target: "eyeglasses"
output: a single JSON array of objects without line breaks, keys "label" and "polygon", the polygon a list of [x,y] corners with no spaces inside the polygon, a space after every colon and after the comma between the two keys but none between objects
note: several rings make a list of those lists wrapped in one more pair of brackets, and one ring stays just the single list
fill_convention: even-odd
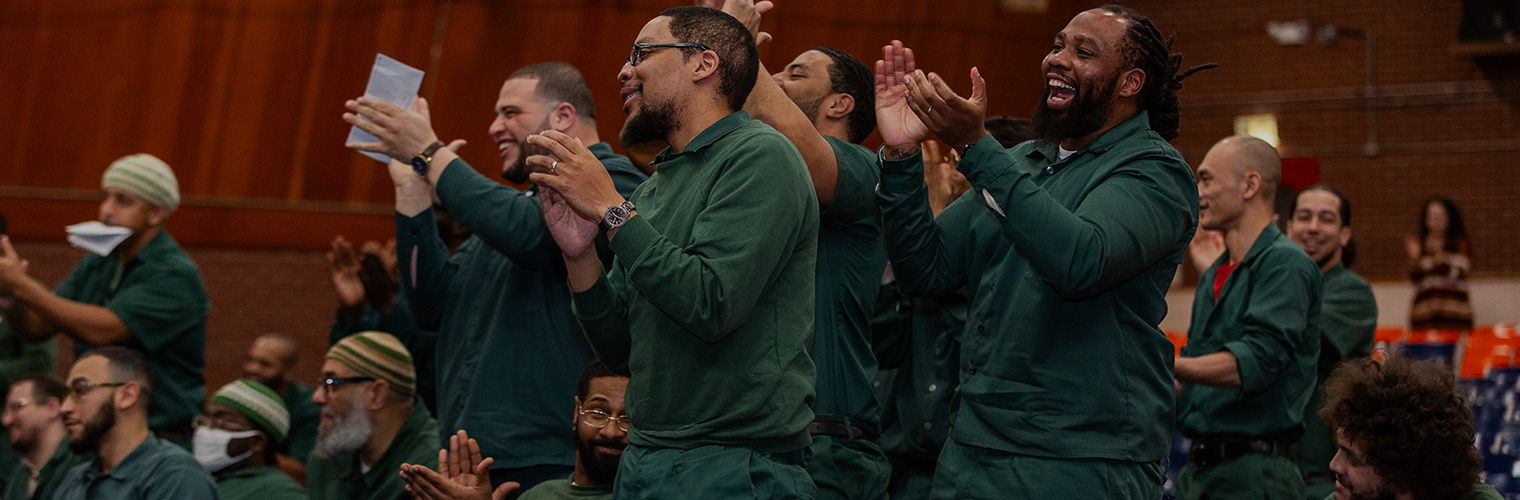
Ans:
[{"label": "eyeglasses", "polygon": [[646,55],[654,49],[661,48],[698,48],[704,51],[712,49],[704,44],[685,42],[677,43],[634,43],[627,61],[630,66],[637,66]]},{"label": "eyeglasses", "polygon": [[589,409],[577,412],[581,418],[581,422],[591,427],[598,428],[604,428],[612,421],[616,420],[618,429],[625,432],[629,430],[629,418],[626,414],[613,419],[609,414],[602,410],[596,409]]},{"label": "eyeglasses", "polygon": [[5,406],[3,413],[6,414],[11,414],[19,411],[23,408],[32,403],[32,402],[24,398],[13,401],[8,401]]},{"label": "eyeglasses", "polygon": [[192,420],[192,426],[196,428],[202,427],[232,431],[243,431],[254,430],[251,425],[230,421],[217,417],[213,417],[205,415],[197,415]]},{"label": "eyeglasses", "polygon": [[112,388],[122,386],[128,382],[97,383],[84,380],[75,380],[69,385],[67,394],[70,399],[77,403],[83,395],[92,391],[97,388],[108,387]]},{"label": "eyeglasses", "polygon": [[317,391],[325,391],[329,393],[334,389],[334,387],[352,383],[367,382],[375,381],[376,379],[372,377],[354,377],[334,378],[325,378],[318,382]]}]

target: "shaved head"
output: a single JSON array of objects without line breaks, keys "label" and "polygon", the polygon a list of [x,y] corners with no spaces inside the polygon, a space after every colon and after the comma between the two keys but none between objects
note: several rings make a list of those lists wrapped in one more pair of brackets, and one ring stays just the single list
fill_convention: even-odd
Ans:
[{"label": "shaved head", "polygon": [[1225,138],[1217,143],[1213,148],[1220,148],[1222,153],[1228,153],[1233,171],[1237,179],[1243,179],[1249,171],[1258,174],[1262,180],[1260,202],[1270,204],[1275,202],[1276,189],[1282,178],[1281,159],[1276,149],[1266,142],[1258,138],[1244,135],[1238,135]]},{"label": "shaved head", "polygon": [[288,337],[276,334],[268,334],[258,337],[254,342],[255,347],[262,344],[275,348],[279,352],[281,360],[286,368],[290,367],[295,365],[298,359],[298,353],[299,347],[297,343]]}]

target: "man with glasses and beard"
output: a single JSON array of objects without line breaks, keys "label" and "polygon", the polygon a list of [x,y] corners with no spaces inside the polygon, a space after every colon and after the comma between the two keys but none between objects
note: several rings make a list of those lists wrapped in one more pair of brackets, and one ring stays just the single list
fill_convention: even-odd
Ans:
[{"label": "man with glasses and beard", "polygon": [[20,465],[10,475],[4,491],[4,500],[50,500],[67,471],[90,458],[88,454],[77,454],[69,449],[67,433],[63,423],[61,407],[67,394],[67,386],[49,376],[27,376],[11,385],[0,421],[8,431],[11,447],[20,454]]},{"label": "man with glasses and beard", "polygon": [[582,498],[611,499],[613,492],[613,486],[623,451],[628,446],[627,431],[629,419],[624,409],[624,398],[628,377],[616,374],[598,361],[593,361],[585,370],[579,382],[575,400],[576,470],[570,478],[545,482],[523,494],[520,500],[556,500]]},{"label": "man with glasses and beard", "polygon": [[[1177,99],[1179,58],[1148,19],[1124,7],[1108,6],[1079,13],[1059,34],[1040,68],[1046,88],[1033,119],[1038,139],[1006,150],[984,130],[987,85],[973,67],[971,98],[958,97],[938,75],[916,70],[912,51],[893,41],[876,64],[877,120],[883,143],[878,199],[883,209],[887,251],[901,291],[918,296],[941,296],[965,288],[971,299],[962,338],[959,410],[937,465],[932,498],[1160,498],[1164,471],[1159,461],[1169,453],[1175,395],[1170,367],[1173,348],[1157,326],[1166,312],[1165,294],[1196,227],[1198,199],[1189,167],[1167,141],[1177,135]],[[931,131],[962,155],[957,169],[970,181],[974,194],[961,197],[933,218],[928,204],[919,145]]]},{"label": "man with glasses and beard", "polygon": [[54,494],[54,500],[106,500],[123,499],[148,500],[215,499],[218,495],[213,479],[188,451],[173,443],[156,437],[148,428],[148,408],[153,390],[148,362],[138,351],[120,346],[107,346],[90,351],[76,361],[68,376],[68,396],[62,406],[64,423],[69,435],[69,449],[76,453],[96,453],[95,459],[71,468]]},{"label": "man with glasses and beard", "polygon": [[[517,482],[526,487],[571,473],[574,461],[573,437],[562,424],[571,417],[563,401],[573,394],[579,371],[593,355],[572,314],[560,252],[545,226],[538,185],[521,192],[483,177],[435,138],[424,99],[413,112],[363,98],[349,102],[345,119],[380,137],[380,142],[349,146],[392,156],[390,170],[396,189],[398,263],[402,261],[401,288],[419,328],[438,332],[436,375],[438,417],[447,436],[460,429],[477,438],[484,453],[493,457],[492,483]],[[529,180],[525,157],[536,152],[526,141],[527,135],[552,130],[576,138],[595,155],[618,193],[628,197],[646,177],[598,138],[591,93],[579,71],[566,63],[552,62],[528,66],[510,75],[501,88],[490,130],[503,162],[502,177],[518,185]],[[452,258],[438,232],[431,207],[434,190],[440,202],[473,233]]]},{"label": "man with glasses and beard", "polygon": [[307,486],[311,500],[385,500],[406,498],[405,484],[399,474],[401,464],[436,460],[439,440],[437,424],[415,396],[415,371],[410,354],[399,340],[386,332],[360,332],[344,338],[328,350],[322,369],[322,380],[313,396],[313,402],[321,408],[321,420],[312,459],[308,463]]},{"label": "man with glasses and beard", "polygon": [[[629,199],[620,194],[593,153],[567,135],[552,131],[528,137],[531,143],[549,150],[549,155],[529,157],[533,181],[545,190],[545,217],[567,265],[576,315],[599,357],[614,371],[629,374],[630,444],[621,462],[616,488],[618,498],[812,498],[813,485],[805,470],[815,373],[808,353],[814,324],[814,278],[818,231],[818,203],[804,160],[786,137],[741,111],[757,77],[758,59],[752,34],[732,16],[710,8],[676,6],[644,25],[619,76],[627,119],[621,138],[626,145],[664,138],[671,145],[656,157],[657,172]],[[615,259],[606,275],[591,241],[605,230]]]}]

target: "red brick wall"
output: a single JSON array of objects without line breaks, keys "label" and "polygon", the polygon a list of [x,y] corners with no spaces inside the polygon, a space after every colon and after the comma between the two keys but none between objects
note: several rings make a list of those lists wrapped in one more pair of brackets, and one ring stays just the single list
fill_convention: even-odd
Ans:
[{"label": "red brick wall", "polygon": [[[1354,202],[1354,236],[1360,247],[1356,270],[1374,279],[1401,280],[1404,272],[1403,237],[1414,232],[1420,202],[1436,193],[1455,199],[1463,211],[1472,244],[1475,275],[1520,276],[1520,208],[1520,186],[1513,163],[1520,150],[1520,60],[1514,56],[1477,61],[1452,54],[1460,23],[1460,3],[1413,0],[1293,0],[1270,2],[1206,2],[1167,0],[1135,0],[1124,3],[1150,17],[1164,34],[1177,33],[1175,49],[1187,55],[1183,65],[1216,62],[1222,67],[1193,76],[1180,93],[1183,109],[1182,135],[1174,143],[1195,166],[1213,142],[1233,132],[1233,118],[1242,113],[1275,113],[1278,119],[1284,157],[1318,156],[1322,180],[1341,188]],[[1302,19],[1339,26],[1342,34],[1333,45],[1278,46],[1267,36],[1266,22]],[[1370,157],[1361,150],[1367,141],[1366,41],[1348,30],[1368,30],[1376,40],[1376,125],[1380,153]]]},{"label": "red brick wall", "polygon": [[[212,306],[208,325],[205,376],[209,392],[241,375],[241,362],[252,339],[266,333],[280,333],[295,339],[301,346],[295,377],[309,384],[316,379],[327,344],[328,329],[333,319],[335,303],[324,253],[309,251],[281,251],[210,248],[187,248],[188,252],[201,268]],[[17,243],[17,251],[31,262],[31,275],[51,287],[61,281],[85,253],[61,243]],[[72,349],[66,340],[60,344],[60,374],[65,373],[72,358]]]}]

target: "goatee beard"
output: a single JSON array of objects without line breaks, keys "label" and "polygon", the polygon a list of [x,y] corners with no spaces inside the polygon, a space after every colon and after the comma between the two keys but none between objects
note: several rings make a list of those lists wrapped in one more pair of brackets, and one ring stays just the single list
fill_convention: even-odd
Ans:
[{"label": "goatee beard", "polygon": [[648,106],[629,117],[620,133],[620,141],[625,147],[658,140],[667,140],[669,136],[676,128],[674,120],[675,109],[672,103],[662,103]]},{"label": "goatee beard", "polygon": [[69,449],[76,454],[93,453],[97,451],[103,437],[116,423],[116,409],[112,403],[112,399],[106,399],[97,410],[95,419],[84,423],[79,437],[69,441]]},{"label": "goatee beard", "polygon": [[1065,110],[1053,110],[1047,106],[1048,91],[1041,96],[1032,119],[1032,127],[1037,139],[1046,142],[1059,142],[1065,138],[1083,137],[1100,130],[1107,121],[1112,110],[1112,102],[1117,86],[1108,78],[1100,78],[1099,81],[1109,81],[1107,86],[1099,84],[1091,93],[1080,87]]},{"label": "goatee beard", "polygon": [[[548,155],[548,150],[528,143],[525,136],[519,143],[520,145],[517,157],[512,164],[503,170],[501,175],[503,179],[515,184],[524,184],[529,181],[530,169],[526,163],[527,157],[535,155]],[[550,129],[550,121],[547,116],[535,133],[541,133]]]},{"label": "goatee beard", "polygon": [[577,438],[577,458],[585,470],[589,481],[597,485],[609,485],[614,483],[617,471],[620,465],[621,456],[604,456],[598,453],[596,447],[601,446],[612,448],[624,447],[624,443],[613,441],[585,441]]}]

